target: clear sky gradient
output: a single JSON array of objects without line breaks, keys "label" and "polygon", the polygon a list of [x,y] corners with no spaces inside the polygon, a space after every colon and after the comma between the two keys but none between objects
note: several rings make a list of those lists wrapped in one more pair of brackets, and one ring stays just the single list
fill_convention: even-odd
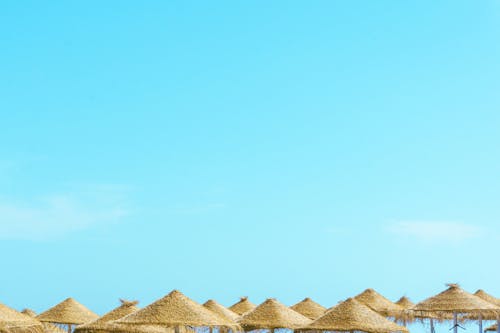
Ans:
[{"label": "clear sky gradient", "polygon": [[459,282],[470,292],[480,287],[500,297],[498,258],[500,207],[500,1],[422,1],[11,1],[0,3],[0,200],[1,302],[17,308],[30,307],[40,311],[71,295],[100,314],[117,305],[117,297],[139,299],[143,306],[176,288],[200,302],[212,297],[227,306],[246,294],[256,303],[273,296],[289,305],[309,296],[328,307],[371,286],[394,301],[404,294],[417,301],[443,290],[445,282]]}]

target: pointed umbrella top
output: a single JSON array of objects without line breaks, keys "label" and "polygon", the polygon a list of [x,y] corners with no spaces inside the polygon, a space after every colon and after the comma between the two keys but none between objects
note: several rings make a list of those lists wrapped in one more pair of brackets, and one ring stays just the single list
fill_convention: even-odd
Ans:
[{"label": "pointed umbrella top", "polygon": [[100,316],[91,311],[83,305],[72,298],[67,298],[67,299],[58,304],[42,313],[35,318],[43,322],[47,322],[63,324],[78,324],[76,325],[87,323],[96,319]]},{"label": "pointed umbrella top", "polygon": [[230,321],[231,321],[235,322],[238,317],[239,319],[239,315],[223,306],[215,301],[211,299],[204,303],[203,306],[208,309],[220,316]]},{"label": "pointed umbrella top", "polygon": [[0,324],[5,331],[12,333],[43,333],[43,327],[41,323],[35,319],[19,312],[5,305],[0,303]]},{"label": "pointed umbrella top", "polygon": [[239,299],[241,300],[229,307],[229,311],[230,310],[240,315],[241,315],[256,308],[256,305],[249,301],[248,297],[244,296]]},{"label": "pointed umbrella top", "polygon": [[[498,307],[500,307],[500,299],[497,298],[487,293],[484,290],[480,289],[473,294],[477,297],[478,297],[487,302],[497,306]],[[487,314],[481,313],[480,315],[475,313],[464,315],[464,319],[472,320],[477,319],[481,319],[492,320],[499,319],[494,315],[496,314],[486,313]]]},{"label": "pointed umbrella top", "polygon": [[473,294],[478,297],[479,297],[484,300],[497,306],[500,306],[500,299],[497,298],[485,292],[484,290],[480,289]]},{"label": "pointed umbrella top", "polygon": [[258,329],[268,329],[283,328],[294,329],[308,325],[311,321],[310,319],[291,309],[282,304],[275,299],[268,299],[253,310],[244,314],[237,322],[247,331]]},{"label": "pointed umbrella top", "polygon": [[[46,322],[40,322],[43,326],[45,333],[67,333],[67,331],[56,325]],[[35,318],[36,314],[33,310],[26,308],[21,311],[21,313],[33,318]]]},{"label": "pointed umbrella top", "polygon": [[350,298],[332,308],[322,316],[314,321],[309,325],[299,330],[312,331],[325,331],[348,332],[357,331],[371,333],[385,333],[404,332],[408,333],[407,329],[392,322],[353,298]]},{"label": "pointed umbrella top", "polygon": [[404,309],[403,307],[394,303],[380,294],[371,288],[366,290],[360,294],[354,297],[357,301],[362,303],[381,315],[385,317],[389,317],[398,318],[402,316]]},{"label": "pointed umbrella top", "polygon": [[113,322],[123,327],[142,325],[150,325],[174,327],[188,326],[193,327],[225,327],[237,330],[240,328],[237,325],[230,321],[217,315],[211,311],[187,297],[175,289],[169,294],[144,308]]},{"label": "pointed umbrella top", "polygon": [[290,307],[292,309],[297,312],[298,312],[308,318],[313,320],[318,318],[324,314],[326,310],[326,308],[315,302],[310,298],[308,297],[306,298],[300,302]]},{"label": "pointed umbrella top", "polygon": [[37,314],[32,309],[26,308],[22,310],[21,313],[26,315],[30,317],[36,317]]},{"label": "pointed umbrella top", "polygon": [[[406,323],[415,321],[416,320],[422,320],[422,318],[414,317],[408,310],[412,308],[415,305],[408,297],[404,296],[394,303],[396,304],[403,308],[403,310],[404,310],[399,318],[397,318],[398,322],[403,322],[406,327]],[[441,321],[442,318],[439,318],[436,320]]]},{"label": "pointed umbrella top", "polygon": [[480,315],[484,318],[496,318],[500,311],[499,307],[465,291],[457,284],[448,284],[448,289],[415,305],[410,311],[420,316],[424,317],[427,315],[438,315],[436,316],[446,315],[450,313],[459,313],[469,315]]},{"label": "pointed umbrella top", "polygon": [[140,309],[137,307],[138,301],[129,301],[120,299],[121,305],[112,310],[105,314],[101,317],[93,321],[83,325],[78,326],[75,330],[75,333],[80,333],[93,331],[98,330],[106,330],[106,324],[112,321],[117,320]]},{"label": "pointed umbrella top", "polygon": [[408,297],[404,296],[394,303],[400,306],[404,309],[406,310],[409,309],[415,305]]}]

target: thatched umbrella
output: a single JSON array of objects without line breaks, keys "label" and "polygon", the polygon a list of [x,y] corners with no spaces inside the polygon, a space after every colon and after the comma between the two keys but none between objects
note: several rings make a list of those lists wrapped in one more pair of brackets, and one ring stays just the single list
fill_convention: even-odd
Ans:
[{"label": "thatched umbrella", "polygon": [[294,329],[308,325],[311,321],[310,319],[282,304],[275,299],[268,299],[253,310],[244,314],[244,315],[236,321],[247,331],[259,329],[267,329],[272,332],[274,329],[283,328]]},{"label": "thatched umbrella", "polygon": [[[484,300],[495,305],[500,306],[500,299],[497,298],[493,296],[481,289],[479,289],[473,294],[478,297],[479,297]],[[485,331],[496,331],[500,333],[500,331],[498,327],[498,323],[487,328]],[[494,320],[499,318],[488,318],[488,317],[484,319],[490,319]]]},{"label": "thatched umbrella", "polygon": [[355,299],[351,298],[333,307],[322,316],[311,323],[307,326],[299,329],[302,331],[323,331],[350,332],[385,333],[404,332],[408,333],[407,328],[398,325],[379,314]]},{"label": "thatched umbrella", "polygon": [[74,299],[72,298],[67,298],[67,299],[47,310],[36,317],[39,321],[58,324],[67,325],[68,331],[70,333],[72,332],[72,325],[78,325],[87,323],[97,319],[99,316]]},{"label": "thatched umbrella", "polygon": [[81,325],[75,328],[75,333],[90,333],[97,332],[106,331],[107,327],[106,324],[124,317],[140,309],[137,307],[138,301],[129,301],[120,299],[121,305],[105,314],[101,317],[93,321],[86,324]]},{"label": "thatched umbrella", "polygon": [[318,318],[324,314],[326,310],[326,308],[319,304],[313,301],[311,298],[307,297],[301,301],[290,307],[290,308],[299,313],[312,320],[314,320]]},{"label": "thatched umbrella", "polygon": [[451,314],[438,316],[434,315],[428,314],[424,317],[419,316],[411,312],[411,310],[415,304],[411,300],[405,296],[402,296],[395,304],[402,306],[405,310],[403,315],[400,319],[406,327],[406,322],[412,322],[416,320],[420,320],[422,321],[425,319],[431,319],[431,323],[432,329],[434,326],[434,321],[441,322],[445,320],[450,320],[454,318]]},{"label": "thatched umbrella", "polygon": [[[497,298],[487,293],[483,290],[480,289],[474,293],[474,295],[491,304],[495,305],[500,308],[500,300]],[[462,317],[463,319],[468,320],[477,320],[481,319],[486,320],[497,320],[498,316],[493,313],[487,313],[483,314],[481,313],[477,314],[475,313],[471,313],[473,314],[468,314]]]},{"label": "thatched umbrella", "polygon": [[111,323],[115,327],[111,330],[121,332],[156,331],[161,332],[171,330],[178,332],[195,327],[208,327],[211,329],[215,327],[225,331],[229,330],[240,331],[241,327],[233,322],[219,316],[201,305],[190,299],[176,289],[167,295],[144,308],[128,315]]},{"label": "thatched umbrella", "polygon": [[204,303],[203,306],[218,315],[230,321],[236,322],[236,321],[239,317],[240,316],[236,313],[223,306],[214,300],[211,299]]},{"label": "thatched umbrella", "polygon": [[360,294],[354,297],[357,301],[362,303],[381,315],[387,317],[398,319],[402,318],[404,314],[404,308],[401,306],[394,303],[380,294],[371,288],[367,289]]},{"label": "thatched umbrella", "polygon": [[414,306],[415,305],[408,297],[404,296],[394,303],[400,306],[405,310],[407,310]]},{"label": "thatched umbrella", "polygon": [[482,332],[482,319],[487,317],[490,318],[497,318],[500,312],[500,308],[495,305],[467,292],[460,288],[458,284],[448,284],[448,289],[415,305],[409,312],[421,317],[431,316],[437,316],[439,317],[448,315],[452,312],[453,316],[454,328],[454,333],[458,333],[458,314],[462,314],[473,317],[478,319],[480,324],[480,329]]},{"label": "thatched umbrella", "polygon": [[0,303],[0,325],[4,331],[11,333],[44,333],[43,325],[37,320],[19,312],[5,305]]},{"label": "thatched umbrella", "polygon": [[228,308],[230,310],[240,315],[244,315],[243,314],[256,308],[256,305],[249,301],[247,296],[243,296],[245,297],[240,297],[240,301],[239,301]]},{"label": "thatched umbrella", "polygon": [[[396,304],[403,308],[403,310],[408,310],[414,306],[415,305],[408,297],[404,296],[394,303]],[[407,322],[412,321],[413,321],[414,318],[410,318],[405,311],[403,314],[400,319],[400,322],[402,322],[402,324],[406,326]]]},{"label": "thatched umbrella", "polygon": [[[44,330],[45,333],[65,333],[67,332],[60,327],[56,325],[50,323],[44,322],[40,322],[43,326]],[[26,308],[21,311],[21,313],[30,317],[35,318],[36,314],[33,310]]]},{"label": "thatched umbrella", "polygon": [[500,306],[500,299],[497,298],[485,292],[484,290],[480,289],[473,294],[478,297],[479,297],[484,300],[495,305]]},{"label": "thatched umbrella", "polygon": [[26,308],[22,310],[21,313],[33,318],[37,316],[36,312],[31,309],[27,308]]}]

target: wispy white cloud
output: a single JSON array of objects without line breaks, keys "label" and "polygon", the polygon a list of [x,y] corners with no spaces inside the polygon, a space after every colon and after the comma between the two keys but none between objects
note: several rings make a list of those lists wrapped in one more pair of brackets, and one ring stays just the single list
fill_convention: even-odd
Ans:
[{"label": "wispy white cloud", "polygon": [[108,187],[92,186],[79,191],[74,190],[63,193],[49,195],[27,201],[0,199],[0,239],[43,240],[62,236],[66,234],[83,230],[106,223],[113,223],[118,221],[128,214],[122,197]]},{"label": "wispy white cloud", "polygon": [[388,230],[392,233],[401,236],[406,236],[414,238],[421,241],[434,242],[434,241],[445,242],[461,242],[473,238],[479,237],[484,231],[483,229],[477,226],[458,222],[436,221],[401,221],[389,225]]}]

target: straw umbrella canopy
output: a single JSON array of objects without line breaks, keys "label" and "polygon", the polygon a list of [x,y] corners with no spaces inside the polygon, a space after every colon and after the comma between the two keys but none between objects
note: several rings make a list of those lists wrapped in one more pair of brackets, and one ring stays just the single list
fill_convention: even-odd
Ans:
[{"label": "straw umbrella canopy", "polygon": [[448,284],[448,289],[415,305],[410,311],[413,314],[420,317],[432,316],[443,317],[452,313],[454,325],[453,327],[454,333],[458,333],[458,314],[465,315],[464,319],[478,319],[479,325],[479,331],[482,333],[482,319],[487,318],[493,319],[498,318],[500,311],[500,307],[486,301],[479,297],[469,293],[460,288],[459,284]]},{"label": "straw umbrella canopy", "polygon": [[448,289],[415,305],[410,311],[423,317],[427,315],[448,315],[451,313],[481,316],[484,318],[489,317],[496,318],[500,312],[500,308],[499,307],[461,289],[458,284],[448,284]]},{"label": "straw umbrella canopy", "polygon": [[[45,333],[65,333],[67,332],[60,327],[56,325],[50,323],[44,322],[40,322],[43,326],[44,330]],[[33,318],[36,317],[36,313],[33,310],[26,308],[21,311],[22,315],[23,314]]]},{"label": "straw umbrella canopy", "polygon": [[308,318],[312,320],[314,320],[318,318],[323,315],[326,311],[327,309],[321,305],[313,301],[311,298],[307,297],[301,301],[290,307],[290,308]]},{"label": "straw umbrella canopy", "polygon": [[[45,333],[65,333],[67,332],[58,326],[50,323],[45,322],[41,322],[44,328]],[[33,310],[26,308],[21,311],[21,313],[30,317],[35,318],[36,314]]]},{"label": "straw umbrella canopy", "polygon": [[4,331],[12,333],[43,333],[44,331],[42,324],[37,320],[19,312],[5,305],[0,303],[0,325]]},{"label": "straw umbrella canopy", "polygon": [[400,306],[405,310],[407,310],[411,308],[415,305],[408,297],[404,296],[394,303]]},{"label": "straw umbrella canopy", "polygon": [[[500,307],[500,299],[497,298],[487,293],[484,290],[480,289],[473,294],[476,296],[487,302],[497,306],[498,307]],[[463,320],[474,320],[479,319],[490,320],[494,320],[498,319],[498,315],[490,314],[468,314],[462,317]]]},{"label": "straw umbrella canopy", "polygon": [[176,289],[167,295],[144,308],[111,323],[116,327],[112,330],[123,332],[133,332],[138,329],[147,331],[147,327],[160,331],[171,328],[177,331],[187,327],[217,327],[223,330],[229,330],[238,331],[242,329],[233,322],[219,316],[201,305],[190,299]]},{"label": "straw umbrella canopy", "polygon": [[27,308],[26,308],[22,310],[21,313],[33,318],[37,316],[36,312],[31,309]]},{"label": "straw umbrella canopy", "polygon": [[236,313],[223,306],[214,300],[211,299],[204,303],[203,306],[221,317],[222,317],[230,321],[235,322],[239,317],[240,316]]},{"label": "straw umbrella canopy", "polygon": [[408,324],[406,323],[415,321],[416,318],[410,316],[406,310],[408,310],[414,306],[415,305],[408,297],[404,296],[394,303],[396,304],[403,308],[404,311],[398,320],[400,322],[404,325]]},{"label": "straw umbrella canopy", "polygon": [[87,323],[97,319],[99,316],[74,299],[72,298],[68,298],[44,312],[37,316],[36,318],[42,322],[46,322],[62,324],[66,324],[70,326],[74,324],[78,325]]},{"label": "straw umbrella canopy", "polygon": [[350,298],[345,301],[333,307],[322,316],[311,323],[307,326],[300,329],[300,331],[324,331],[347,332],[388,333],[401,332],[409,333],[406,327],[400,326],[389,320],[362,303],[353,298]]},{"label": "straw umbrella canopy", "polygon": [[229,307],[229,311],[230,310],[240,315],[244,315],[243,314],[252,310],[256,308],[256,305],[249,301],[248,297],[244,296],[239,299],[241,300]]},{"label": "straw umbrella canopy", "polygon": [[78,326],[75,330],[75,333],[89,333],[106,330],[107,328],[106,324],[112,321],[119,319],[136,311],[140,309],[137,307],[138,301],[129,301],[120,299],[121,305],[105,314],[101,317],[93,321],[83,325]]},{"label": "straw umbrella canopy", "polygon": [[371,288],[367,289],[360,294],[354,297],[357,301],[362,303],[381,315],[385,317],[397,318],[401,318],[403,315],[404,308],[399,305],[394,303],[380,294]]},{"label": "straw umbrella canopy", "polygon": [[473,294],[478,297],[479,297],[484,300],[497,306],[500,306],[500,299],[497,298],[485,292],[484,290],[480,289]]},{"label": "straw umbrella canopy", "polygon": [[[479,297],[484,300],[495,305],[500,306],[500,299],[497,298],[493,296],[481,289],[479,289],[473,294],[478,297]],[[498,327],[498,323],[485,329],[485,331],[499,331]],[[485,319],[496,319],[494,318],[488,317]],[[470,319],[470,316],[466,316],[467,319]]]},{"label": "straw umbrella canopy", "polygon": [[276,300],[271,298],[262,303],[253,310],[245,314],[236,321],[247,331],[259,329],[268,329],[273,330],[279,328],[284,328],[293,329],[306,326],[312,321],[310,319],[284,305]]}]

